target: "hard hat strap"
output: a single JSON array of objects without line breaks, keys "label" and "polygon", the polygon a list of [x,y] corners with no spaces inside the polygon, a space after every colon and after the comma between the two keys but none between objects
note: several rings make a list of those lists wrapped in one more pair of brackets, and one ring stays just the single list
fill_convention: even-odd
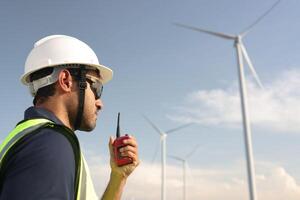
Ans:
[{"label": "hard hat strap", "polygon": [[84,109],[85,91],[86,87],[87,89],[86,77],[86,73],[87,71],[84,65],[81,65],[79,69],[78,85],[79,89],[78,102],[78,107],[76,119],[74,125],[74,129],[77,130],[80,128],[82,118]]}]

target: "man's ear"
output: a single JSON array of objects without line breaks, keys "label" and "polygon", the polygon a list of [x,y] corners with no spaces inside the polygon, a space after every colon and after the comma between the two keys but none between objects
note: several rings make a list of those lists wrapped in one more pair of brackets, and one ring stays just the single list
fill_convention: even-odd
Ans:
[{"label": "man's ear", "polygon": [[73,78],[68,70],[65,69],[61,71],[58,76],[58,85],[61,90],[66,92],[70,92],[72,91],[73,83],[72,85]]}]

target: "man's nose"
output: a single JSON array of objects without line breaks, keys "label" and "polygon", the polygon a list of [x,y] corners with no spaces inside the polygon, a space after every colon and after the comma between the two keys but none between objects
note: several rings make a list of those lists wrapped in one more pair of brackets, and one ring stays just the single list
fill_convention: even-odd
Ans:
[{"label": "man's nose", "polygon": [[97,110],[101,110],[103,107],[103,103],[101,99],[97,99],[95,104],[97,108]]}]

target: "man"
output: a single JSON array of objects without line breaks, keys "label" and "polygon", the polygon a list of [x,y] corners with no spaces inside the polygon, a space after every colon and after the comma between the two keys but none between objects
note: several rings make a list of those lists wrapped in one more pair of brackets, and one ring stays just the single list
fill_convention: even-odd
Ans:
[{"label": "man", "polygon": [[[103,90],[103,85],[112,78],[112,70],[100,64],[96,55],[90,47],[76,38],[62,35],[51,35],[36,42],[25,63],[25,72],[20,81],[29,87],[34,99],[34,106],[27,109],[24,118],[9,135],[0,147],[0,200],[7,200],[90,200],[99,199],[96,194],[90,176],[89,170],[81,151],[74,130],[91,131],[96,127],[97,116],[103,107],[101,99],[101,94]],[[113,200],[120,199],[127,178],[139,163],[136,139],[131,136],[124,141],[124,145],[119,151],[120,155],[133,162],[123,166],[118,166],[114,159],[113,146],[114,140],[111,136],[109,142],[109,147],[111,159],[110,164],[111,168],[110,181],[101,199]]]}]

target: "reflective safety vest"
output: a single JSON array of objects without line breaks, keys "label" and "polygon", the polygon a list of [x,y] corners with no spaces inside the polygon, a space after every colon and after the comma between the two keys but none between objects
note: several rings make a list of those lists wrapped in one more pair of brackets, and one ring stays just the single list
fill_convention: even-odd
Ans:
[{"label": "reflective safety vest", "polygon": [[31,119],[20,123],[12,130],[1,145],[0,148],[0,186],[1,188],[3,183],[4,177],[4,168],[10,156],[14,151],[14,147],[20,143],[26,136],[31,135],[37,134],[42,128],[51,128],[57,130],[58,133],[60,133],[66,137],[72,146],[74,154],[75,162],[75,178],[74,182],[75,200],[91,200],[98,199],[93,186],[88,167],[84,158],[83,154],[81,153],[79,143],[77,138],[72,130],[64,126],[56,124],[51,121],[47,119]]}]

